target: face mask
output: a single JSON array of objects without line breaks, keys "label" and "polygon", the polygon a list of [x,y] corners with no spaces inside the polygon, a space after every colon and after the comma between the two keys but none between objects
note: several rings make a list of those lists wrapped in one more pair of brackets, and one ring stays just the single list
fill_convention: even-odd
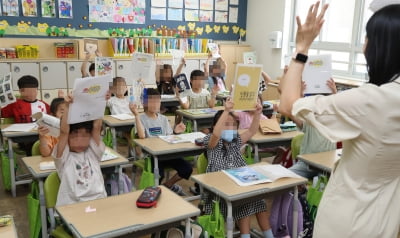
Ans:
[{"label": "face mask", "polygon": [[227,142],[229,142],[229,143],[233,141],[233,139],[237,138],[237,130],[223,130],[221,134],[221,139],[222,139]]}]

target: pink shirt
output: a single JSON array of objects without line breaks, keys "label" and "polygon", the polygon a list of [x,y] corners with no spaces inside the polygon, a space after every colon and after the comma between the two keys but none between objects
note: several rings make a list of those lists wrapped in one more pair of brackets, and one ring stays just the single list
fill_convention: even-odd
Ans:
[{"label": "pink shirt", "polygon": [[[244,111],[240,111],[242,112],[237,112],[237,113],[239,120],[239,129],[246,129],[250,128],[251,122],[252,124],[253,117],[254,116],[249,113]],[[260,118],[261,120],[265,119],[269,119],[263,114],[261,114]]]}]

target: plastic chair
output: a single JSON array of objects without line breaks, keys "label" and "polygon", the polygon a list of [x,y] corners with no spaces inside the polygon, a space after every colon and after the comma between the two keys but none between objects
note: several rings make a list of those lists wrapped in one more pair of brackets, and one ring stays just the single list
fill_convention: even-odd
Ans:
[{"label": "plastic chair", "polygon": [[106,106],[104,111],[104,115],[111,115],[111,113],[110,108]]},{"label": "plastic chair", "polygon": [[40,142],[39,140],[37,141],[33,144],[32,148],[31,152],[32,150],[32,156],[34,156],[41,155],[40,150]]},{"label": "plastic chair", "polygon": [[205,155],[205,152],[204,152],[198,156],[196,164],[197,168],[197,173],[200,174],[205,173],[208,165],[208,160]]},{"label": "plastic chair", "polygon": [[299,134],[292,139],[291,143],[291,147],[292,159],[295,160],[296,160],[296,158],[300,152],[300,149],[304,135],[305,134]]},{"label": "plastic chair", "polygon": [[57,172],[52,172],[46,179],[44,185],[44,193],[46,201],[46,206],[48,213],[50,224],[50,228],[49,232],[52,237],[59,238],[72,238],[72,236],[67,233],[64,229],[62,225],[57,226],[54,214],[54,208],[56,204],[58,192],[60,184],[60,180],[58,176]]}]

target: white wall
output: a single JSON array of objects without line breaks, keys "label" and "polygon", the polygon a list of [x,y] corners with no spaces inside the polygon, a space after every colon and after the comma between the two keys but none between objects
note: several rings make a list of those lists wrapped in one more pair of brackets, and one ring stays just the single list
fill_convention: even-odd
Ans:
[{"label": "white wall", "polygon": [[285,0],[248,0],[247,15],[247,27],[246,40],[245,44],[249,44],[257,54],[257,63],[264,65],[264,71],[268,73],[273,79],[282,75],[281,62],[282,49],[273,49],[268,46],[268,36],[271,31],[283,31],[284,22]]}]

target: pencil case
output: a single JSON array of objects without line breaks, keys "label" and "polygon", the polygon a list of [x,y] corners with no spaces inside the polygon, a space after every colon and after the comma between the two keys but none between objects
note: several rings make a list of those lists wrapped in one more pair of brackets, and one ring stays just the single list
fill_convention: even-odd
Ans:
[{"label": "pencil case", "polygon": [[150,208],[157,205],[157,201],[161,193],[161,191],[160,187],[152,186],[153,187],[149,187],[145,188],[138,198],[136,202],[137,207],[142,208]]}]

